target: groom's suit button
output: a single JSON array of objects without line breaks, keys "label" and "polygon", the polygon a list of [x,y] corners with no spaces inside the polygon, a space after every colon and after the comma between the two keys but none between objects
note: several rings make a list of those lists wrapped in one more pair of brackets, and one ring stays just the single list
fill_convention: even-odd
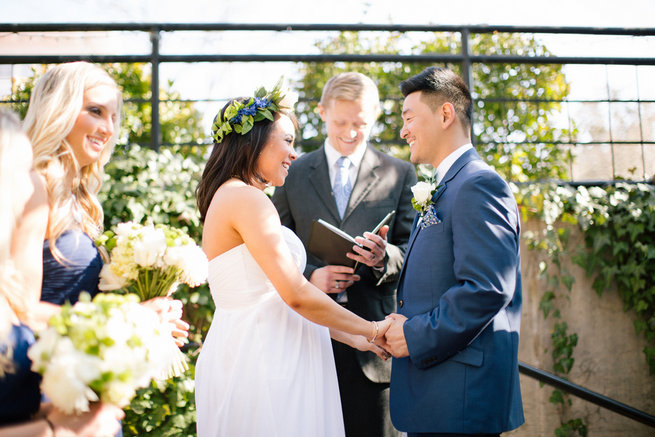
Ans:
[{"label": "groom's suit button", "polygon": [[428,366],[436,362],[437,361],[436,358],[428,358],[430,359],[426,359],[422,361],[423,366]]},{"label": "groom's suit button", "polygon": [[403,307],[404,303],[404,302],[402,299],[398,301],[398,305],[401,309]]}]

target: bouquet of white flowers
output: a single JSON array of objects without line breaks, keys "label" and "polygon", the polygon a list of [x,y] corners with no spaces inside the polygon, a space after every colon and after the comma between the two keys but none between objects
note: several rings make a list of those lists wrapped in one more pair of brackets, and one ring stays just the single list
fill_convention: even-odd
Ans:
[{"label": "bouquet of white flowers", "polygon": [[181,282],[193,287],[205,283],[207,275],[207,259],[204,253],[187,234],[180,230],[166,225],[142,225],[131,222],[118,224],[115,232],[107,231],[95,242],[99,246],[104,246],[110,253],[110,262],[105,264],[100,274],[99,289],[104,291],[121,290],[137,294],[142,301],[161,296],[169,296]]},{"label": "bouquet of white flowers", "polygon": [[57,408],[69,414],[89,411],[89,402],[98,401],[110,403],[122,408],[128,404],[135,395],[136,389],[147,386],[152,379],[160,379],[174,364],[169,349],[171,339],[170,332],[160,321],[155,312],[138,304],[137,296],[100,293],[91,301],[88,294],[82,293],[78,302],[73,306],[65,303],[61,312],[50,319],[50,326],[39,333],[37,342],[28,350],[33,370],[43,375],[41,389]]},{"label": "bouquet of white flowers", "polygon": [[[200,285],[207,280],[207,259],[204,253],[186,233],[181,230],[165,225],[143,225],[131,222],[116,225],[116,232],[107,231],[96,241],[96,245],[107,248],[111,260],[103,265],[100,275],[99,289],[105,291],[117,291],[136,294],[143,301],[158,297],[170,296],[181,282],[193,287]],[[172,364],[167,376],[178,376],[188,369],[186,358],[176,345],[173,339],[170,335],[168,349]]]}]

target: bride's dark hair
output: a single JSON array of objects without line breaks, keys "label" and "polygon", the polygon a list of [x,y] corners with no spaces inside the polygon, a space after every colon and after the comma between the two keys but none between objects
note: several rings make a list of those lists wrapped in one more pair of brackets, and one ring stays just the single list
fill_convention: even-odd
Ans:
[{"label": "bride's dark hair", "polygon": [[[257,182],[267,182],[257,171],[257,160],[270,135],[274,122],[267,119],[255,122],[251,130],[244,135],[234,132],[227,134],[220,143],[214,142],[213,148],[195,192],[197,206],[200,212],[200,218],[203,223],[212,198],[219,187],[229,179],[235,177],[249,184]],[[288,116],[296,126],[296,119],[292,112],[284,110],[274,112],[275,121],[282,115]],[[219,115],[222,119],[225,110],[236,100],[243,103],[247,102],[248,98],[231,99],[221,110]]]}]

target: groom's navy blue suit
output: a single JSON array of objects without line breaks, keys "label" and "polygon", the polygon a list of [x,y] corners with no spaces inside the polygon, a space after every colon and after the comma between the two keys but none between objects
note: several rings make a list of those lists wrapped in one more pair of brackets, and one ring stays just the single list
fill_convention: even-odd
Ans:
[{"label": "groom's navy blue suit", "polygon": [[392,422],[397,429],[414,433],[500,433],[517,427],[524,422],[520,390],[517,358],[520,326],[521,288],[519,242],[520,221],[516,203],[508,185],[496,172],[483,162],[474,150],[469,150],[456,160],[446,174],[432,200],[440,222],[423,229],[414,222],[397,293],[398,312],[408,318],[403,328],[410,356],[393,360],[390,397]]}]

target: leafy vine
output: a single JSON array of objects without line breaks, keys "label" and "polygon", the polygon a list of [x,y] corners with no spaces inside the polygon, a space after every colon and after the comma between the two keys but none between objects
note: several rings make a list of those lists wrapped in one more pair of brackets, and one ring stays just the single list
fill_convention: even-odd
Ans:
[{"label": "leafy vine", "polygon": [[[568,245],[570,230],[577,226],[583,234],[585,245],[573,250],[571,260],[584,268],[588,276],[594,276],[593,287],[599,296],[610,287],[615,286],[623,301],[625,311],[634,311],[637,317],[634,323],[637,333],[644,333],[647,343],[644,353],[651,374],[655,373],[655,284],[655,216],[655,189],[652,185],[620,183],[606,188],[559,186],[552,184],[532,184],[514,188],[525,219],[533,216],[544,221],[546,226],[540,234],[525,233],[529,249],[543,251],[556,269],[552,273],[547,262],[540,263],[540,272],[547,285],[546,290],[542,295],[539,307],[546,319],[550,314],[556,320],[552,334],[553,346],[551,353],[554,371],[566,378],[574,364],[573,352],[578,340],[577,333],[569,334],[566,322],[561,321],[561,316],[555,305],[555,300],[562,295],[562,288],[570,292],[574,279],[561,261],[561,256],[570,249]],[[555,432],[557,436],[566,436],[575,431],[582,436],[587,436],[587,427],[580,418],[563,422]],[[572,403],[567,396],[556,389],[550,398],[551,402],[564,408]]]}]

